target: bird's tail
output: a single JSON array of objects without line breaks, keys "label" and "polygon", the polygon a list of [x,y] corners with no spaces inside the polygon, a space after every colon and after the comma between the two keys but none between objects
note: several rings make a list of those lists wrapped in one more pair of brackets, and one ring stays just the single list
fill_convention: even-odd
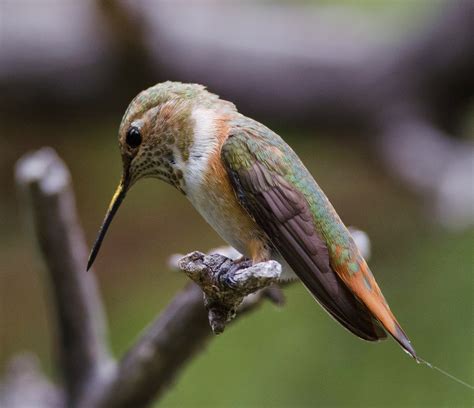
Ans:
[{"label": "bird's tail", "polygon": [[405,351],[418,362],[420,362],[418,358],[415,350],[406,334],[403,330],[395,317],[386,303],[385,302],[382,306],[378,304],[370,304],[373,302],[369,301],[368,303],[364,302],[368,308],[373,314],[374,316],[390,334],[400,345],[403,349]]},{"label": "bird's tail", "polygon": [[400,345],[406,352],[418,362],[420,361],[417,356],[415,351],[408,337],[403,330],[395,317],[391,311],[387,303],[366,262],[362,260],[359,273],[353,274],[344,273],[340,275],[347,285],[350,286],[354,294],[368,309],[372,314]]}]

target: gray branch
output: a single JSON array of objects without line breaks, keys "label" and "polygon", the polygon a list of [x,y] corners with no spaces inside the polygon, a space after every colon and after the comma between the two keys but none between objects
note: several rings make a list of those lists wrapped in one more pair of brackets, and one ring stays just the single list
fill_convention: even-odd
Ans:
[{"label": "gray branch", "polygon": [[243,261],[237,264],[229,258],[218,254],[208,255],[198,252],[194,252],[179,260],[179,266],[187,275],[191,279],[201,287],[204,293],[204,303],[208,311],[209,322],[214,333],[219,334],[223,332],[226,325],[235,317],[237,309],[241,304],[245,297],[271,285],[278,282],[281,272],[281,265],[274,261],[263,262],[252,266],[251,261]]},{"label": "gray branch", "polygon": [[30,353],[16,356],[9,361],[4,378],[0,384],[0,406],[4,408],[62,408],[66,405],[64,391],[59,387],[54,385],[46,379],[40,369],[38,358]]},{"label": "gray branch", "polygon": [[[435,10],[438,15],[420,20],[413,32],[403,36],[390,36],[390,23],[367,17],[353,9],[284,3],[271,7],[265,2],[200,1],[190,2],[97,0],[95,5],[88,2],[69,6],[57,0],[44,15],[44,23],[60,29],[70,29],[72,34],[64,38],[64,47],[56,47],[57,31],[45,30],[42,41],[38,46],[35,30],[25,30],[19,37],[17,20],[24,23],[28,17],[20,8],[10,7],[3,40],[4,62],[0,68],[0,82],[4,95],[2,109],[11,109],[18,105],[10,101],[25,100],[24,92],[30,92],[30,104],[37,104],[38,98],[53,103],[62,95],[58,108],[75,98],[96,110],[98,105],[111,106],[111,94],[126,98],[148,84],[169,78],[202,83],[257,117],[337,127],[344,125],[366,135],[367,126],[375,126],[397,110],[414,103],[438,121],[456,123],[473,92],[474,48],[474,2],[470,0],[444,0]],[[69,27],[67,22],[73,16],[81,23]]]},{"label": "gray branch", "polygon": [[[364,132],[378,126],[381,121],[390,120],[399,110],[412,106],[419,106],[435,120],[451,123],[457,120],[461,106],[465,106],[474,90],[474,83],[471,73],[474,69],[474,2],[470,0],[449,0],[441,4],[434,17],[421,22],[411,35],[394,40],[380,32],[386,28],[364,19],[353,10],[349,11],[339,8],[331,14],[327,12],[327,8],[285,4],[272,8],[265,4],[222,2],[187,4],[152,3],[140,1],[123,5],[139,14],[153,34],[148,40],[148,50],[162,71],[181,80],[206,84],[212,90],[231,100],[253,115],[297,123],[309,123],[337,128],[343,126]],[[182,24],[174,24],[178,19]]]},{"label": "gray branch", "polygon": [[108,385],[98,394],[89,396],[84,400],[83,407],[102,407],[112,408],[117,407],[146,406],[164,393],[165,389],[176,377],[182,367],[193,357],[200,352],[211,336],[203,305],[202,292],[197,285],[191,284],[177,295],[162,313],[144,332],[137,341],[124,356],[119,364],[117,372]]},{"label": "gray branch", "polygon": [[445,226],[454,229],[464,229],[474,225],[474,189],[465,187],[472,185],[474,156],[474,144],[451,137],[422,115],[406,115],[398,118],[392,123],[386,123],[378,140],[377,146],[381,154],[385,157],[387,166],[415,192],[424,191],[427,195],[432,217]]},{"label": "gray branch", "polygon": [[69,405],[75,405],[82,394],[88,390],[89,386],[98,384],[98,380],[104,376],[107,370],[111,368],[111,363],[105,343],[105,320],[94,274],[85,272],[87,249],[83,233],[77,218],[74,198],[69,171],[65,165],[52,149],[44,148],[34,153],[28,154],[18,161],[16,168],[16,180],[23,193],[27,197],[40,250],[46,265],[47,276],[51,297],[54,303],[53,309],[56,314],[57,335],[59,339],[57,357],[64,381]]},{"label": "gray branch", "polygon": [[[219,254],[206,255],[199,252],[193,252],[180,259],[178,263],[180,267],[197,284],[190,284],[183,292],[179,293],[158,319],[149,327],[138,341],[125,356],[119,366],[117,376],[105,390],[103,394],[95,397],[94,406],[105,407],[124,407],[145,405],[162,396],[164,391],[188,361],[200,352],[211,336],[210,324],[214,333],[221,333],[226,325],[235,317],[238,308],[238,317],[253,310],[266,298],[281,305],[281,297],[275,294],[275,289],[271,285],[277,281],[281,272],[281,267],[276,261],[270,261],[251,266],[248,261],[238,262]],[[207,308],[207,318],[202,298]],[[90,400],[84,406],[90,406]]]}]

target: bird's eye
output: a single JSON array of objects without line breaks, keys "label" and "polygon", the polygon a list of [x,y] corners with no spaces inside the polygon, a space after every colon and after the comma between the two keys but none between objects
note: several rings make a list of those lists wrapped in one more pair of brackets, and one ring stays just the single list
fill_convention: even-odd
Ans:
[{"label": "bird's eye", "polygon": [[126,142],[131,148],[135,148],[139,146],[140,145],[142,141],[142,137],[140,131],[137,127],[132,127],[127,131],[126,138]]}]

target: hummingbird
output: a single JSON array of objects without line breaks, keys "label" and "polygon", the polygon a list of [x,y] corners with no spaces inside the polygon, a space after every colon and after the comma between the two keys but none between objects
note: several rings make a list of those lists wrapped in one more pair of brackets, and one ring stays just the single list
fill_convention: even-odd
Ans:
[{"label": "hummingbird", "polygon": [[93,264],[111,221],[130,188],[140,179],[153,177],[169,183],[186,196],[200,214],[226,242],[254,263],[275,259],[283,265],[282,280],[298,277],[322,308],[345,328],[360,338],[369,341],[377,341],[386,338],[388,332],[408,354],[418,361],[414,348],[390,309],[373,275],[349,232],[324,193],[295,152],[281,137],[262,124],[238,112],[234,104],[219,98],[201,85],[167,81],[151,87],[138,94],[129,105],[122,119],[119,130],[119,145],[123,166],[122,177],[110,204],[89,258],[87,269]]}]

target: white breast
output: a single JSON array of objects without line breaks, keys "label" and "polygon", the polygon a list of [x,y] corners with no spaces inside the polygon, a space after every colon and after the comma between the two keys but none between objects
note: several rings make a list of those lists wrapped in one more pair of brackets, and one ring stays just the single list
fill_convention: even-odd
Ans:
[{"label": "white breast", "polygon": [[215,111],[201,108],[193,110],[192,116],[195,122],[194,135],[194,142],[190,148],[189,157],[184,174],[186,196],[201,215],[226,242],[243,254],[247,253],[246,242],[246,235],[242,230],[247,227],[240,217],[230,217],[229,214],[235,213],[236,200],[234,196],[230,197],[205,182],[205,176],[209,169],[211,157],[218,153],[219,145],[216,122],[217,118]]},{"label": "white breast", "polygon": [[204,174],[207,172],[209,160],[213,153],[219,148],[216,136],[216,114],[214,110],[199,108],[195,108],[192,113],[192,117],[195,123],[194,130],[194,142],[190,148],[189,157],[184,174],[186,185],[186,190],[188,197],[199,193],[202,187]]}]

